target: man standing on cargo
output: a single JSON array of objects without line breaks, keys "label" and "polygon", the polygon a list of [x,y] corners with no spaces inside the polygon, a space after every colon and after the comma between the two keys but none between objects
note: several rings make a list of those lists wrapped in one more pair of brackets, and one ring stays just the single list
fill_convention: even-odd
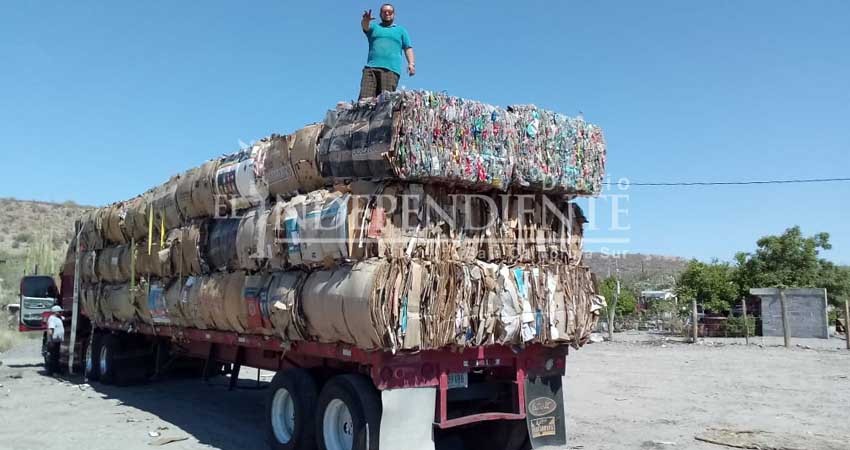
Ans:
[{"label": "man standing on cargo", "polygon": [[401,53],[403,52],[407,60],[407,71],[410,76],[415,76],[415,58],[413,49],[406,29],[394,23],[395,13],[393,5],[386,3],[380,7],[380,24],[372,23],[371,10],[365,11],[362,17],[361,25],[369,44],[369,49],[367,63],[363,70],[359,98],[375,97],[384,91],[394,91],[397,87],[401,72]]},{"label": "man standing on cargo", "polygon": [[45,370],[48,376],[60,371],[60,351],[61,345],[64,339],[64,326],[61,315],[62,311],[61,306],[56,305],[51,308],[52,313],[47,321],[46,342],[47,340],[47,354]]}]

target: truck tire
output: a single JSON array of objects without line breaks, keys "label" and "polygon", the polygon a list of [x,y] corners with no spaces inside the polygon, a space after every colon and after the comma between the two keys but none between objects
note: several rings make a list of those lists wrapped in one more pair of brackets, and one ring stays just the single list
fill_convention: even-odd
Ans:
[{"label": "truck tire", "polygon": [[318,394],[316,384],[310,373],[302,369],[292,369],[277,373],[272,380],[269,387],[266,405],[266,434],[269,447],[274,450],[315,450],[315,410]]},{"label": "truck tire", "polygon": [[334,377],[325,385],[319,397],[316,422],[316,433],[320,450],[378,450],[381,415],[381,405],[378,392],[365,376],[348,374]]},{"label": "truck tire", "polygon": [[98,372],[100,382],[106,384],[113,384],[117,380],[118,372],[120,369],[118,356],[121,349],[121,343],[119,337],[113,334],[108,334],[102,337],[100,349],[98,353]]},{"label": "truck tire", "polygon": [[102,334],[96,332],[92,332],[88,345],[86,346],[86,350],[84,362],[84,369],[85,377],[89,380],[98,380],[100,375],[100,370],[99,359],[101,347]]}]

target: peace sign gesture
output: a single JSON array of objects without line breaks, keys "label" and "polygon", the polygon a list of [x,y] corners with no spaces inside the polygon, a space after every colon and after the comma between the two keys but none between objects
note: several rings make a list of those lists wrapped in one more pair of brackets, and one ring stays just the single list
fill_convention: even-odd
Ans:
[{"label": "peace sign gesture", "polygon": [[370,23],[373,19],[372,15],[371,14],[372,10],[370,9],[365,11],[364,12],[362,18],[361,25],[364,32],[368,32],[370,28]]}]

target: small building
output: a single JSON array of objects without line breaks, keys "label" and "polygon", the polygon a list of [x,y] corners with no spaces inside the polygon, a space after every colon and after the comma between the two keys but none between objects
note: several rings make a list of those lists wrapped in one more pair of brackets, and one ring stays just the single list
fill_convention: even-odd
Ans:
[{"label": "small building", "polygon": [[645,290],[640,292],[640,297],[638,303],[638,310],[649,310],[653,302],[660,302],[658,301],[671,302],[677,305],[677,296],[670,288],[665,290]]},{"label": "small building", "polygon": [[[785,290],[787,313],[791,337],[829,339],[827,304],[827,293],[825,288],[790,288]],[[779,288],[756,288],[749,291],[751,295],[760,298],[761,332],[763,336],[783,336],[782,312]]]}]

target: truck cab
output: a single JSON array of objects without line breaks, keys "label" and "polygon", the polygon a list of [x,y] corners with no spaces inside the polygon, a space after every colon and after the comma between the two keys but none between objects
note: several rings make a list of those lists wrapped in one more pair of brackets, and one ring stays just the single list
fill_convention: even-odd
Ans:
[{"label": "truck cab", "polygon": [[44,320],[45,314],[50,312],[50,308],[57,303],[59,296],[59,292],[55,281],[52,276],[44,275],[33,275],[23,277],[20,282],[19,301],[20,308],[18,318],[18,328],[20,332],[37,331],[42,331],[46,329],[46,324]]}]

